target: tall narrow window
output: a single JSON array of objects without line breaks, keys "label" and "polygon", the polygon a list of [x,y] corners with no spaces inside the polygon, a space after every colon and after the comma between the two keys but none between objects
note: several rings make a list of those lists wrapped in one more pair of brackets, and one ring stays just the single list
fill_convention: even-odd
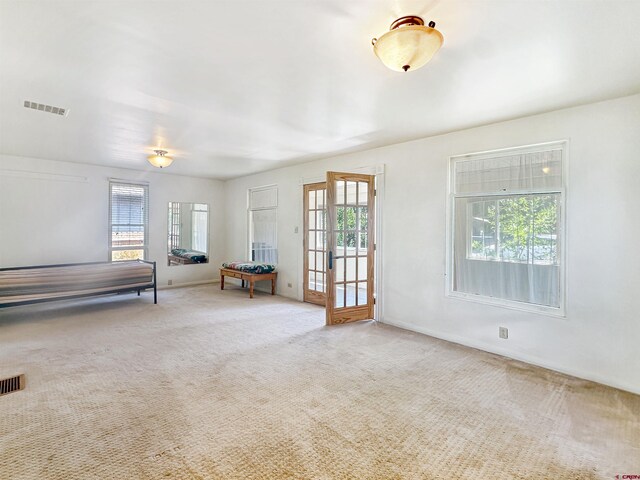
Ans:
[{"label": "tall narrow window", "polygon": [[565,157],[565,142],[548,144],[479,154],[466,155],[452,158],[451,207],[452,211],[450,257],[449,261],[450,279],[449,290],[452,295],[538,310],[549,310],[562,313],[564,302],[563,208],[564,200],[563,164]]},{"label": "tall narrow window", "polygon": [[261,263],[276,264],[278,259],[277,244],[277,186],[265,187],[250,189],[248,193],[249,199],[249,250],[250,260]]},{"label": "tall narrow window", "polygon": [[148,185],[125,183],[110,181],[110,212],[109,255],[111,261],[145,259],[148,254]]}]

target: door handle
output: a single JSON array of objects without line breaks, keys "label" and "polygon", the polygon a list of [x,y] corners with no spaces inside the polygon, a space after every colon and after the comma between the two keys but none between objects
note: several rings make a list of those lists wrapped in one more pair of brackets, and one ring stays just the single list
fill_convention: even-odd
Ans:
[{"label": "door handle", "polygon": [[328,269],[332,269],[333,267],[333,252],[331,251],[329,251],[328,256]]}]

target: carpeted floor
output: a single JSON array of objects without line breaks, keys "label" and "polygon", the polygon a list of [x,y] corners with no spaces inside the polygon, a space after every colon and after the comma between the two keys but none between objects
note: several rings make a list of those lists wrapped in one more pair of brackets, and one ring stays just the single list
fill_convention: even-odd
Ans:
[{"label": "carpeted floor", "polygon": [[0,377],[26,373],[27,390],[0,397],[0,476],[1,480],[155,479],[615,479],[615,475],[640,474],[640,397],[443,341],[370,322],[326,328],[323,309],[259,293],[250,301],[245,290],[231,289],[220,292],[217,285],[160,291],[160,305],[152,306],[152,294],[99,298],[0,310]]}]

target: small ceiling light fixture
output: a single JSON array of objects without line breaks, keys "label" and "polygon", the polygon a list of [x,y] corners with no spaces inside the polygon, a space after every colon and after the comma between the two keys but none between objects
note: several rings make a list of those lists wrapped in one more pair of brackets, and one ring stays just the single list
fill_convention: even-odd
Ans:
[{"label": "small ceiling light fixture", "polygon": [[155,154],[148,157],[149,163],[155,167],[161,168],[168,167],[173,162],[173,158],[167,156],[168,151],[162,150],[154,150]]},{"label": "small ceiling light fixture", "polygon": [[390,30],[378,39],[372,39],[375,55],[389,68],[395,71],[411,71],[416,70],[426,64],[440,48],[443,43],[443,36],[435,27],[433,20],[425,27],[423,18],[416,16],[404,16],[394,21],[390,26]]}]

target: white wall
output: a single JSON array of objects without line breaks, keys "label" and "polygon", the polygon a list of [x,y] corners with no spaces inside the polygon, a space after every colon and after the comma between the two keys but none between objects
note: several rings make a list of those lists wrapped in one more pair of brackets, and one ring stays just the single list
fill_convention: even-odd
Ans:
[{"label": "white wall", "polygon": [[[152,173],[133,170],[109,168],[82,164],[0,155],[0,267],[108,260],[109,178],[149,182],[150,214],[149,259],[157,262],[158,286],[165,286],[170,278],[174,285],[219,279],[219,265],[224,257],[224,185],[220,181],[173,175],[165,172]],[[210,263],[201,265],[167,266],[167,205],[169,201],[208,203],[210,207]]]},{"label": "white wall", "polygon": [[[640,95],[622,98],[337,157],[227,181],[227,260],[246,258],[246,189],[274,183],[279,186],[278,235],[279,259],[278,294],[301,299],[302,199],[301,178],[315,178],[328,170],[347,171],[369,165],[385,164],[383,209],[383,321],[389,323],[640,393],[640,356],[637,351],[640,326]],[[445,297],[447,175],[449,159],[452,155],[569,139],[569,173],[567,185],[567,263],[568,289],[565,319]],[[498,325],[509,327],[509,340],[498,339]]]}]

